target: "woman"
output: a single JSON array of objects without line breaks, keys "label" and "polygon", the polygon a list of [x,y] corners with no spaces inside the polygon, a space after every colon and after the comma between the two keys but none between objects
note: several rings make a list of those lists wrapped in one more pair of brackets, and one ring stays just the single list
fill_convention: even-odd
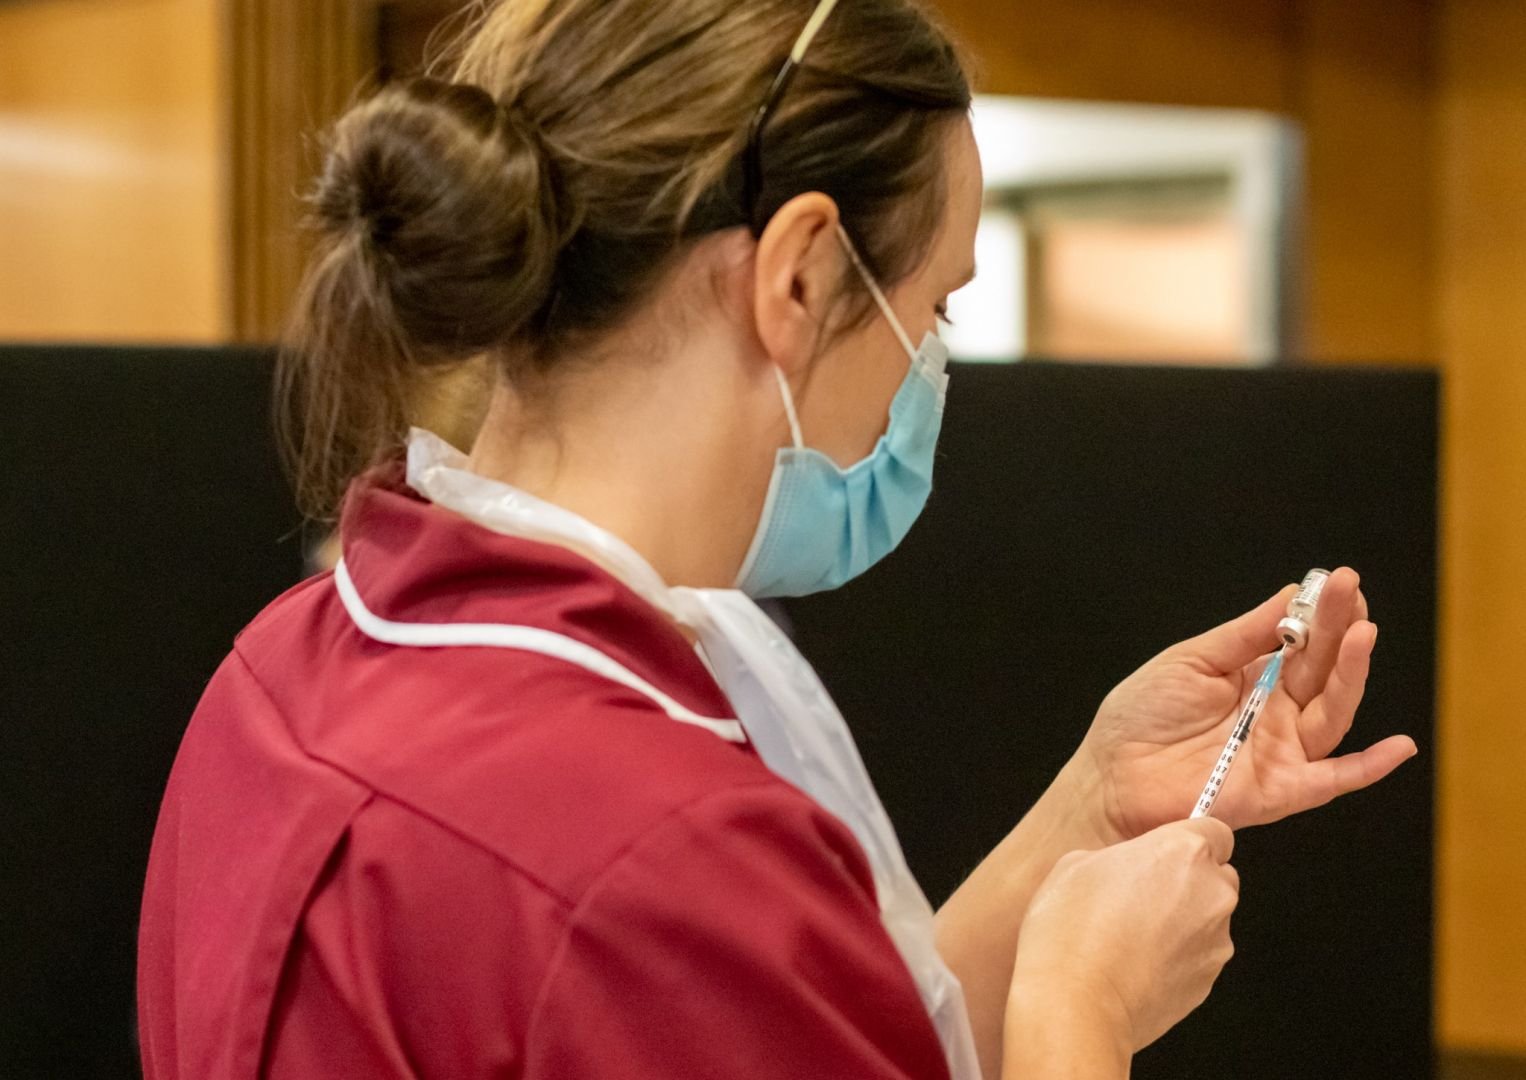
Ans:
[{"label": "woman", "polygon": [[[946,38],[910,0],[519,0],[481,9],[445,78],[385,89],[338,121],[313,203],[323,234],[294,319],[284,383],[300,421],[298,483],[310,510],[326,513],[343,490],[340,565],[281,596],[243,632],[191,721],[164,800],[145,892],[140,953],[140,1021],[148,1077],[314,1076],[741,1077],[1126,1076],[1131,1055],[1197,1006],[1230,955],[1228,921],[1239,892],[1225,823],[1183,819],[1274,636],[1288,590],[1232,622],[1164,652],[1113,691],[1055,784],[935,917],[915,887],[835,709],[801,660],[748,599],[834,588],[894,548],[926,500],[947,375],[935,328],[948,295],[970,277],[981,190],[964,69]],[[1218,806],[1234,825],[1271,821],[1374,782],[1415,751],[1407,737],[1329,759],[1353,720],[1375,636],[1353,571],[1330,579],[1309,648],[1294,660]],[[487,356],[498,375],[469,457],[406,422],[458,367]]]}]

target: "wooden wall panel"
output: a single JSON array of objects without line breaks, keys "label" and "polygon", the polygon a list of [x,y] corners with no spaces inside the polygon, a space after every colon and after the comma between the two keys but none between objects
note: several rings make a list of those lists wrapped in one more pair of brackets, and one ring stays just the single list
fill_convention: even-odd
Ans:
[{"label": "wooden wall panel", "polygon": [[371,0],[224,0],[228,4],[234,140],[230,152],[232,212],[230,250],[235,305],[233,330],[238,341],[270,341],[278,336],[311,249],[298,227],[303,208],[299,200],[321,164],[317,136],[364,88],[364,81],[376,68],[375,11]]},{"label": "wooden wall panel", "polygon": [[1436,356],[1432,291],[1432,194],[1425,161],[1429,150],[1429,0],[1253,0],[1229,5],[1208,0],[937,0],[955,32],[972,47],[983,68],[982,90],[1062,98],[1260,109],[1299,120],[1306,135],[1307,194],[1304,279],[1293,307],[1304,314],[1294,331],[1296,353],[1314,361],[1432,360]]},{"label": "wooden wall panel", "polygon": [[227,204],[223,173],[225,83],[216,0],[25,0],[0,5],[0,337],[16,340],[217,341],[230,329],[230,291],[224,263]]},{"label": "wooden wall panel", "polygon": [[1062,98],[1281,109],[1288,103],[1286,50],[1289,4],[1282,0],[1125,0],[933,0],[959,37],[973,48],[983,68],[983,91]]},{"label": "wooden wall panel", "polygon": [[1307,201],[1304,344],[1311,359],[1332,361],[1435,362],[1437,345],[1433,286],[1432,65],[1431,0],[1299,0],[1290,53],[1292,91],[1290,111],[1305,130]]},{"label": "wooden wall panel", "polygon": [[1519,673],[1526,650],[1526,285],[1526,6],[1494,0],[1447,0],[1440,28],[1439,114],[1440,272],[1437,277],[1446,384],[1443,543],[1445,549],[1442,640],[1438,957],[1439,1031],[1444,1044],[1526,1052],[1526,745]]}]

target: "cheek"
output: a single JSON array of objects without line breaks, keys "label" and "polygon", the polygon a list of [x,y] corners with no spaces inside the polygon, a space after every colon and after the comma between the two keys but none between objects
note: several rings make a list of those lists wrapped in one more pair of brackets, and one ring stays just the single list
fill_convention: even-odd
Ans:
[{"label": "cheek", "polygon": [[909,360],[893,335],[876,324],[866,331],[855,332],[819,359],[800,410],[806,444],[820,451],[846,469],[867,457],[886,430],[890,404],[905,378]]}]

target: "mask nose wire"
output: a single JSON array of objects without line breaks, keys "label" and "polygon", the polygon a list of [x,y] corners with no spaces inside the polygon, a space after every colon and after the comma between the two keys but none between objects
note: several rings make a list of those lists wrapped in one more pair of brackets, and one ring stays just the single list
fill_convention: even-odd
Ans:
[{"label": "mask nose wire", "polygon": [[917,350],[894,312],[880,287],[862,260],[843,226],[838,221],[836,231],[848,257],[855,267],[879,308],[886,318],[903,348],[910,358],[916,360]]}]

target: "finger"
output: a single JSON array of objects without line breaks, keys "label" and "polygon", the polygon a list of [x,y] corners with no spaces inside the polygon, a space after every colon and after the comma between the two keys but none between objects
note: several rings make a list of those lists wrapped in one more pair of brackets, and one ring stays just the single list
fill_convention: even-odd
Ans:
[{"label": "finger", "polygon": [[1277,647],[1276,625],[1285,615],[1288,602],[1296,592],[1298,586],[1290,585],[1248,612],[1177,646],[1183,655],[1201,662],[1214,674],[1226,674],[1236,672]]},{"label": "finger", "polygon": [[1370,786],[1393,772],[1397,767],[1417,754],[1418,750],[1412,738],[1406,735],[1396,735],[1383,740],[1359,752],[1312,762],[1307,766],[1301,792],[1290,812],[1295,813],[1323,805],[1342,795]]},{"label": "finger", "polygon": [[1241,892],[1241,879],[1238,870],[1227,862],[1221,865],[1220,869],[1227,883],[1229,884],[1237,896]]},{"label": "finger", "polygon": [[1351,728],[1356,711],[1364,695],[1377,628],[1371,622],[1358,622],[1348,630],[1342,642],[1338,658],[1323,691],[1300,713],[1297,724],[1300,739],[1306,758],[1312,761],[1326,757],[1339,745]]},{"label": "finger", "polygon": [[1178,826],[1187,831],[1198,834],[1208,845],[1210,853],[1216,863],[1221,865],[1227,863],[1233,854],[1235,839],[1233,830],[1221,820],[1209,817],[1181,821]]},{"label": "finger", "polygon": [[1350,567],[1341,567],[1334,571],[1322,590],[1305,648],[1290,659],[1284,678],[1284,688],[1302,708],[1321,692],[1334,666],[1347,629],[1354,620],[1360,584],[1359,576]]}]

